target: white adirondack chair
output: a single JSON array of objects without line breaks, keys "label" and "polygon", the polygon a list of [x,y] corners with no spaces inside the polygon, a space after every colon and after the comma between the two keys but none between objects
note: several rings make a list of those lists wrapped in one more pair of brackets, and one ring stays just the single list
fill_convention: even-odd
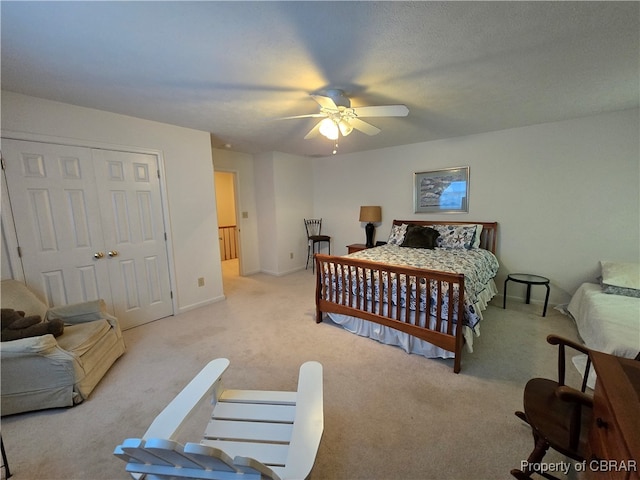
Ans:
[{"label": "white adirondack chair", "polygon": [[[210,362],[176,397],[155,419],[141,439],[127,439],[115,449],[114,455],[127,462],[126,470],[136,479],[157,480],[184,478],[219,480],[303,480],[308,476],[314,464],[323,430],[323,404],[322,365],[317,362],[307,362],[300,367],[297,392],[244,390],[224,390],[221,377],[230,362],[226,359],[217,359]],[[214,408],[202,442],[182,445],[175,441],[181,428],[203,399],[211,394]]]}]

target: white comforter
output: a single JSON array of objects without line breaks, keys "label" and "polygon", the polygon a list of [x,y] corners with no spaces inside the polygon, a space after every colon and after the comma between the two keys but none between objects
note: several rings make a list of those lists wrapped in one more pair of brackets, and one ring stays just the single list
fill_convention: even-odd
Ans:
[{"label": "white comforter", "polygon": [[572,297],[567,309],[575,320],[579,334],[587,347],[596,350],[628,358],[634,358],[640,351],[640,298],[603,293],[600,285],[589,283],[583,283]]}]

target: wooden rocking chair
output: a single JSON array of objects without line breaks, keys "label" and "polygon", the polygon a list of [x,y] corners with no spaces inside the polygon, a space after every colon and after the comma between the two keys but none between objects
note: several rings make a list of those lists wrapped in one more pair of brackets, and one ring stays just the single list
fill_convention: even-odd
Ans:
[{"label": "wooden rocking chair", "polygon": [[588,355],[589,349],[575,342],[550,334],[547,338],[548,343],[558,346],[558,381],[536,377],[527,382],[523,395],[524,411],[515,412],[516,416],[531,426],[535,447],[524,464],[525,468],[511,470],[511,475],[519,480],[528,480],[534,472],[548,479],[557,479],[547,472],[538,472],[535,467],[539,465],[549,448],[551,448],[576,461],[583,461],[586,455],[588,434],[592,416],[593,401],[592,396],[586,393],[587,381],[591,364],[591,360],[587,357],[580,391],[565,385],[565,374],[566,368],[565,349],[569,347],[582,353]]},{"label": "wooden rocking chair", "polygon": [[[126,470],[136,479],[155,480],[181,478],[220,480],[281,480],[292,479],[303,480],[308,476],[314,464],[323,430],[323,403],[322,366],[317,362],[307,362],[300,367],[297,392],[242,390],[224,390],[221,377],[229,364],[228,359],[217,359],[210,362],[176,397],[156,418],[141,439],[127,439],[115,449],[114,455],[127,462]],[[213,394],[213,413],[201,442],[182,445],[175,441],[181,428],[204,398]]]}]

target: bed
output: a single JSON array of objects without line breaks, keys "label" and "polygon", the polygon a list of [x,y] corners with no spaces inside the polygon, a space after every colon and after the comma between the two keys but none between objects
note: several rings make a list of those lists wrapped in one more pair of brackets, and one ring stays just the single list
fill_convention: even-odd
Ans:
[{"label": "bed", "polygon": [[[588,282],[581,284],[572,297],[569,304],[563,310],[574,319],[579,336],[588,348],[622,357],[640,359],[640,264],[600,261],[601,273],[599,283]],[[587,361],[586,355],[579,355],[572,358],[573,365],[582,372]],[[591,388],[595,388],[596,375],[592,368],[586,383]]]},{"label": "bed", "polygon": [[588,348],[627,358],[635,358],[640,352],[640,275],[638,264],[614,262],[601,262],[601,283],[583,283],[572,297],[567,309],[575,321],[578,332],[583,341]]},{"label": "bed", "polygon": [[[472,352],[473,338],[478,335],[482,312],[497,291],[494,278],[499,266],[495,255],[497,239],[497,222],[459,222],[394,220],[388,243],[344,256],[316,255],[316,323],[322,322],[324,314],[350,332],[403,348],[406,352],[419,354],[431,358],[454,358],[454,373],[460,372],[463,344]],[[458,317],[462,318],[462,328],[458,328]]]}]

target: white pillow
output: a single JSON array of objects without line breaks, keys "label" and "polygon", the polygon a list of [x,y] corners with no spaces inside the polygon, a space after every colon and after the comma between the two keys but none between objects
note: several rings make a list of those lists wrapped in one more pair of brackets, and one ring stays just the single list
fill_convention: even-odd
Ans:
[{"label": "white pillow", "polygon": [[620,262],[600,261],[601,267],[602,283],[608,285],[626,288],[636,289],[640,289],[640,263],[626,263]]}]

